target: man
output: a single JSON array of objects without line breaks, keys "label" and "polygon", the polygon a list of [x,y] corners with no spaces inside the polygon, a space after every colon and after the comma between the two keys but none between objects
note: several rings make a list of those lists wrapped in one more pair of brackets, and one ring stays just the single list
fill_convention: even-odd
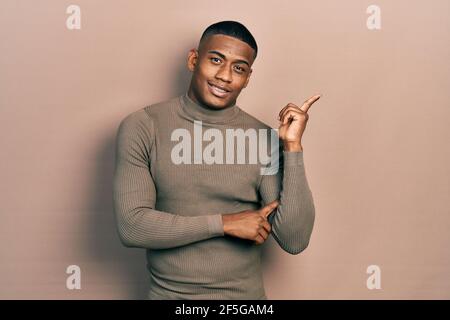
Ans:
[{"label": "man", "polygon": [[[230,142],[230,130],[272,130],[268,126],[245,112],[236,105],[236,99],[249,82],[253,63],[257,55],[257,44],[246,27],[236,21],[222,21],[208,27],[201,37],[198,48],[190,50],[187,61],[188,68],[193,73],[188,92],[178,97],[151,105],[132,113],[123,119],[118,129],[116,151],[116,169],[114,179],[114,207],[120,239],[126,247],[146,248],[150,284],[149,299],[267,299],[264,288],[260,262],[261,246],[271,233],[282,249],[292,254],[299,254],[308,246],[314,223],[315,213],[313,198],[306,179],[301,140],[308,118],[307,110],[320,96],[314,96],[299,108],[291,102],[279,112],[280,127],[279,134],[280,148],[270,147],[270,155],[279,150],[279,167],[275,174],[261,174],[262,163],[239,164],[221,160],[236,152],[251,156],[250,148],[243,151]],[[212,141],[214,136],[215,152],[203,147],[204,140]],[[232,149],[218,150],[221,145]],[[219,144],[224,136],[229,140]]]}]

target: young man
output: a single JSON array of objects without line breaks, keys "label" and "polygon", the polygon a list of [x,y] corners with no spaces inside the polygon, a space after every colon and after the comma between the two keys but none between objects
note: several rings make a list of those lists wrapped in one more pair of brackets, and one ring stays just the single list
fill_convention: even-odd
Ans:
[{"label": "young man", "polygon": [[[278,170],[263,174],[262,163],[237,163],[233,156],[251,158],[254,143],[247,148],[234,145],[234,139],[244,132],[271,131],[270,127],[245,112],[236,105],[236,99],[249,82],[253,63],[257,55],[257,44],[246,27],[236,21],[222,21],[208,27],[201,37],[198,48],[190,50],[187,61],[188,68],[193,73],[188,91],[181,96],[145,107],[132,113],[122,120],[117,133],[116,168],[114,179],[114,207],[120,239],[125,246],[147,249],[147,265],[150,277],[149,299],[267,299],[264,288],[260,263],[261,245],[271,233],[282,249],[292,254],[299,254],[308,246],[315,218],[315,208],[305,173],[301,140],[308,117],[307,110],[320,96],[314,96],[299,107],[290,103],[279,112],[280,125],[275,147],[271,146],[269,154],[278,156]],[[271,137],[270,133],[259,140],[268,143]]]}]

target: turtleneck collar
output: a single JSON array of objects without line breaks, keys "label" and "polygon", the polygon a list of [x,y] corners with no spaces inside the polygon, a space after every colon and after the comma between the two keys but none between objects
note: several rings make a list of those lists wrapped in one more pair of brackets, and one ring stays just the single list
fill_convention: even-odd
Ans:
[{"label": "turtleneck collar", "polygon": [[183,110],[192,117],[196,120],[200,120],[211,123],[224,123],[229,121],[235,118],[240,111],[239,107],[235,104],[231,106],[224,109],[212,110],[214,109],[209,109],[195,102],[188,96],[188,92],[186,92],[180,96],[180,100]]}]

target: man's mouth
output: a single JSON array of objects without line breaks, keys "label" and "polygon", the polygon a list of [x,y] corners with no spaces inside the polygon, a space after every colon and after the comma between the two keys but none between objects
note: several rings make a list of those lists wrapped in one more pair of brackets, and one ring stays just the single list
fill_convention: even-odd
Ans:
[{"label": "man's mouth", "polygon": [[222,98],[227,96],[230,92],[231,91],[224,88],[225,87],[217,86],[208,82],[208,87],[211,93],[216,96]]}]

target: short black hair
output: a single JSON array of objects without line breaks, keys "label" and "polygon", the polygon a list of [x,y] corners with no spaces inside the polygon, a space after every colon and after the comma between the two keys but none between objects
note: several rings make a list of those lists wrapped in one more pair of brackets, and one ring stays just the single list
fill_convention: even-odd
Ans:
[{"label": "short black hair", "polygon": [[255,51],[254,58],[256,58],[258,49],[257,44],[253,36],[247,28],[242,24],[236,21],[226,20],[228,21],[221,21],[213,24],[206,28],[201,37],[199,43],[200,43],[209,36],[217,34],[221,34],[233,37],[238,39],[248,44]]}]

